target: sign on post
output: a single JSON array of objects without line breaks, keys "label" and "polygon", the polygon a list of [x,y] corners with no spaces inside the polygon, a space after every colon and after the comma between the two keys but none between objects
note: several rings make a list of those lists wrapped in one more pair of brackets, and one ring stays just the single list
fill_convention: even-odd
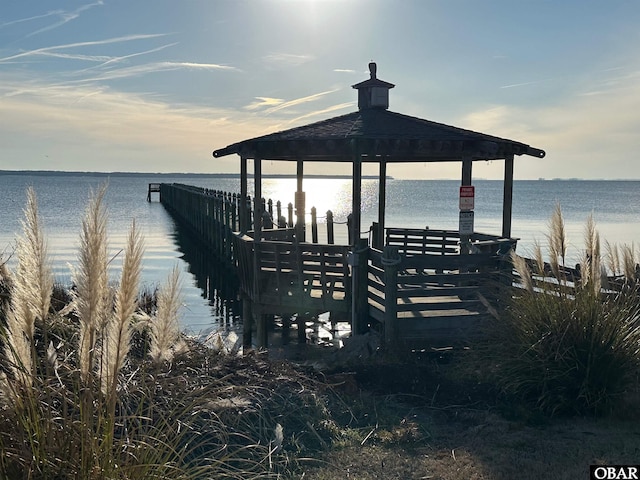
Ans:
[{"label": "sign on post", "polygon": [[460,186],[459,203],[459,209],[462,211],[467,211],[474,210],[475,188],[474,186]]},{"label": "sign on post", "polygon": [[474,211],[460,211],[459,216],[459,233],[461,236],[468,235],[472,235],[474,231]]}]

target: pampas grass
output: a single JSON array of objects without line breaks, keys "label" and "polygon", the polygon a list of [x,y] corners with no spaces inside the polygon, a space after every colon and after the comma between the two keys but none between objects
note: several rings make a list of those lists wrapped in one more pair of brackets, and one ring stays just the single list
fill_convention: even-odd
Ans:
[{"label": "pampas grass", "polygon": [[[285,438],[281,437],[278,452],[268,446],[273,428],[287,418],[292,408],[265,408],[273,395],[272,386],[277,390],[284,386],[281,375],[267,386],[248,388],[245,377],[234,386],[227,379],[236,372],[234,365],[218,379],[213,362],[239,358],[218,356],[205,346],[186,341],[177,327],[182,299],[179,269],[174,267],[166,284],[158,289],[155,313],[149,315],[139,310],[138,295],[143,249],[143,238],[133,222],[123,253],[121,276],[118,283],[110,287],[107,248],[107,214],[104,205],[106,186],[91,195],[82,225],[77,267],[73,275],[72,296],[57,292],[57,300],[71,303],[50,308],[53,286],[46,254],[46,244],[39,221],[35,194],[29,190],[23,233],[16,250],[18,262],[16,274],[11,275],[0,265],[2,285],[9,285],[10,298],[6,313],[6,328],[0,328],[1,346],[6,364],[0,372],[0,478],[107,480],[219,478],[241,479],[270,477],[286,463]],[[318,407],[318,394],[301,395],[298,378],[289,383],[286,400],[300,411]],[[225,396],[241,410],[230,410],[228,403],[215,403]],[[259,358],[248,369],[264,368]],[[132,335],[140,352],[131,353]],[[266,371],[254,378],[260,382]],[[286,426],[285,432],[297,430]]]},{"label": "pampas grass", "polygon": [[178,322],[179,316],[179,311],[183,303],[183,299],[181,293],[181,281],[180,272],[177,266],[174,266],[166,282],[164,287],[160,288],[157,295],[157,308],[155,320],[151,325],[151,335],[150,356],[154,363],[159,364],[165,361],[171,361],[175,352],[177,347],[180,347],[180,334]]},{"label": "pampas grass", "polygon": [[103,202],[107,186],[103,186],[96,194],[92,194],[82,224],[80,236],[80,248],[78,258],[78,267],[73,276],[74,287],[74,303],[80,323],[79,352],[79,363],[82,381],[88,384],[91,380],[90,374],[94,367],[97,337],[99,331],[106,323],[109,313],[109,299],[111,294],[108,285],[107,226],[107,215]]},{"label": "pampas grass", "polygon": [[567,248],[566,232],[560,204],[557,202],[549,223],[549,232],[547,236],[549,247],[550,264],[552,272],[556,278],[560,279],[562,275],[560,269],[560,265],[564,265],[565,263]]},{"label": "pampas grass", "polygon": [[625,280],[628,284],[634,284],[638,280],[635,248],[634,244],[626,244],[621,246],[622,258],[622,269]]},{"label": "pampas grass", "polygon": [[[582,288],[593,290],[594,295],[599,295],[603,285],[603,280],[602,269],[600,237],[595,225],[595,222],[591,214],[587,220],[585,227],[585,235],[584,233],[585,245],[584,256],[582,262],[581,276]],[[606,279],[606,271],[604,276]]]},{"label": "pampas grass", "polygon": [[128,237],[125,251],[120,283],[115,295],[115,302],[114,311],[107,322],[105,329],[105,338],[102,351],[103,357],[101,363],[103,369],[100,376],[103,394],[115,397],[118,373],[122,368],[130,349],[131,335],[131,321],[137,308],[137,300],[140,280],[143,251],[143,244],[141,235],[133,221]]},{"label": "pampas grass", "polygon": [[[27,202],[22,223],[23,235],[18,238],[16,247],[17,269],[12,278],[10,290],[11,298],[7,316],[7,356],[14,373],[24,386],[30,386],[35,373],[35,326],[36,320],[44,323],[48,313],[53,286],[53,276],[48,258],[45,238],[39,218],[35,192],[30,187],[27,191]],[[47,341],[47,329],[44,328],[44,340]]]},{"label": "pampas grass", "polygon": [[[504,391],[521,399],[548,414],[600,414],[614,411],[628,390],[634,386],[640,369],[640,292],[630,271],[635,271],[634,253],[632,247],[623,247],[622,254],[627,285],[619,292],[603,289],[603,280],[606,276],[602,265],[599,236],[592,217],[588,218],[585,228],[585,250],[579,281],[568,273],[562,262],[565,256],[566,242],[561,212],[558,206],[552,217],[549,234],[550,270],[555,278],[549,279],[538,251],[534,263],[537,270],[533,276],[524,258],[512,255],[514,267],[521,278],[521,288],[513,291],[505,314],[490,327],[488,348],[483,350],[484,360],[490,362],[491,375]],[[613,247],[608,246],[609,264],[614,267],[618,262]]]}]

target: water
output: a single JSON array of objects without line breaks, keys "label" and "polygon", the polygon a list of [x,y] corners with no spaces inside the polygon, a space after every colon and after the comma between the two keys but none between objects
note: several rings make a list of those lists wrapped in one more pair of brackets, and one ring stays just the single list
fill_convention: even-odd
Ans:
[{"label": "water", "polygon": [[[46,232],[56,278],[63,284],[70,284],[70,266],[76,263],[80,227],[91,189],[97,189],[107,181],[106,205],[109,213],[109,237],[110,253],[113,257],[111,276],[116,279],[127,232],[133,219],[144,234],[146,249],[143,266],[143,284],[152,289],[164,282],[172,267],[177,264],[183,272],[185,303],[181,318],[184,329],[193,333],[205,333],[222,327],[236,330],[240,324],[239,309],[228,273],[211,261],[186,232],[178,228],[154,195],[154,202],[146,202],[148,184],[155,182],[176,182],[239,193],[239,179],[204,175],[172,176],[153,174],[122,175],[70,174],[21,175],[3,173],[0,177],[0,251],[6,259],[11,254],[20,225],[27,186],[33,186],[38,198],[41,218]],[[530,253],[536,239],[544,244],[548,221],[557,202],[561,203],[570,245],[569,262],[578,261],[583,243],[584,226],[589,215],[593,215],[602,239],[616,244],[631,244],[640,239],[640,181],[516,181],[514,187],[512,236],[520,238],[517,250],[524,255]],[[388,180],[386,226],[458,229],[458,181]],[[336,242],[346,243],[346,220],[351,204],[350,179],[310,179],[304,181],[307,207],[316,206],[320,225],[320,240],[325,239],[322,226],[326,211],[332,210],[336,223]],[[476,180],[475,231],[499,235],[501,231],[502,207],[502,181]],[[377,217],[377,180],[364,180],[362,190],[362,223],[364,232]],[[286,203],[293,201],[296,179],[264,179],[263,196]]]}]

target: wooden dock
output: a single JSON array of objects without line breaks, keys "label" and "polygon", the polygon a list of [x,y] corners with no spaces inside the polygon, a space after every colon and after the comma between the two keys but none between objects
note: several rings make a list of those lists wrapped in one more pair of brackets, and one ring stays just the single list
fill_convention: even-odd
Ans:
[{"label": "wooden dock", "polygon": [[147,202],[151,202],[152,198],[152,193],[156,193],[160,194],[160,183],[149,183],[148,185]]},{"label": "wooden dock", "polygon": [[[261,239],[255,239],[253,217],[248,199],[242,201],[240,195],[177,184],[160,184],[160,200],[174,218],[197,236],[221,261],[231,265],[238,278],[243,309],[244,345],[252,345],[254,330],[258,347],[267,347],[267,327],[274,316],[298,323],[299,338],[303,341],[304,321],[328,312],[332,323],[348,322],[354,335],[373,330],[380,332],[385,349],[419,349],[464,343],[479,331],[483,320],[494,312],[491,302],[496,286],[511,274],[511,266],[506,257],[517,240],[481,234],[471,235],[467,248],[461,248],[461,237],[457,231],[445,230],[386,228],[384,232],[382,248],[376,248],[366,239],[359,239],[354,246],[318,243],[317,226],[311,242],[300,241],[297,226],[288,222],[267,224],[270,228],[261,228]],[[275,214],[281,217],[280,207],[276,207]],[[265,211],[269,212],[268,202],[264,202]]]}]

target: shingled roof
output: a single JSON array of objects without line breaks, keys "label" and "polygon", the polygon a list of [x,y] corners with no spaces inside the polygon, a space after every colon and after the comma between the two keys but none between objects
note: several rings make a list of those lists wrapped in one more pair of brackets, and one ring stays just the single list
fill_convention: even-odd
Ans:
[{"label": "shingled roof", "polygon": [[378,157],[385,156],[387,161],[398,162],[460,161],[464,158],[479,160],[503,159],[508,155],[529,155],[542,158],[545,152],[522,143],[376,108],[370,108],[299,127],[238,142],[213,152],[214,158],[236,153],[245,157],[279,160],[332,161],[351,161],[356,148],[363,156],[363,161],[379,161]]},{"label": "shingled roof", "polygon": [[545,152],[520,142],[493,136],[393,112],[388,110],[388,92],[394,85],[376,78],[376,66],[373,62],[369,65],[371,78],[352,86],[359,91],[359,111],[302,126],[238,142],[213,152],[214,157],[236,154],[246,158],[259,158],[267,160],[318,161],[350,161],[359,153],[363,161],[380,161],[383,157],[386,162],[429,162],[503,159],[511,155],[528,155],[540,158],[544,157]]}]

